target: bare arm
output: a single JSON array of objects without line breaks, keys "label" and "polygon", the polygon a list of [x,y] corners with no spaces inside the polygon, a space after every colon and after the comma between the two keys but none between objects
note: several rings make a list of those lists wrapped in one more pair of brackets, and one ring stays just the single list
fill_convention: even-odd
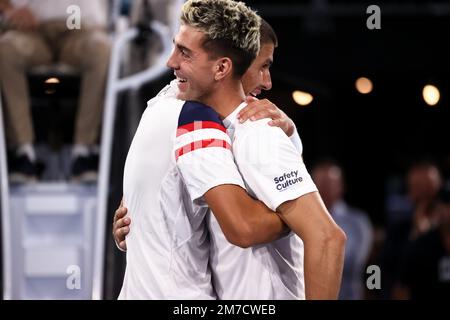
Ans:
[{"label": "bare arm", "polygon": [[[270,242],[279,238],[287,234],[290,230],[278,216],[261,202],[253,199],[241,187],[234,185],[220,185],[208,191],[205,195],[206,201],[214,213],[227,240],[235,245],[246,248],[257,244]],[[114,239],[118,248],[123,251],[127,251],[125,236],[129,233],[131,223],[130,218],[126,216],[127,212],[127,208],[123,207],[123,201],[115,212],[112,231]]]},{"label": "bare arm", "polygon": [[229,184],[215,187],[205,193],[204,198],[210,208],[214,214],[225,236],[230,243],[245,248],[259,244],[267,243],[275,240],[286,234],[289,230],[277,214],[272,211],[261,202],[250,197],[244,189],[236,185]]},{"label": "bare arm", "polygon": [[304,242],[304,259],[305,287],[306,299],[337,299],[339,292],[343,268],[346,237],[344,232],[338,227],[329,214],[318,192],[313,192],[300,197],[294,200],[288,201],[279,206],[277,210],[280,216],[286,223]]}]

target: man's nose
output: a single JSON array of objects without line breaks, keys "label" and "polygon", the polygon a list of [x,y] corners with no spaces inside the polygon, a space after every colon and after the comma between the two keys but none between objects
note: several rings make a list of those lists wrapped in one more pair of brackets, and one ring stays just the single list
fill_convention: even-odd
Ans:
[{"label": "man's nose", "polygon": [[272,87],[271,77],[270,72],[264,72],[263,77],[263,86],[264,90],[270,90]]},{"label": "man's nose", "polygon": [[178,64],[176,60],[175,51],[176,50],[173,50],[171,55],[167,61],[166,65],[167,65],[168,68],[174,69],[178,69]]}]

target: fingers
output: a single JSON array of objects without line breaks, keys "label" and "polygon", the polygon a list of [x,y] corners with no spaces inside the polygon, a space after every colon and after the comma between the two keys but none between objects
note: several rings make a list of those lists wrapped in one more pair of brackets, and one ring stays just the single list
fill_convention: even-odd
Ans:
[{"label": "fingers", "polygon": [[115,211],[114,220],[113,218],[113,223],[114,223],[118,222],[116,221],[124,217],[127,213],[127,208],[126,208],[122,206]]},{"label": "fingers", "polygon": [[117,243],[124,241],[125,241],[126,234],[127,235],[128,235],[130,231],[130,227],[126,226],[119,228],[117,228],[114,235]]},{"label": "fingers", "polygon": [[127,249],[126,242],[124,241],[120,241],[122,242],[118,242],[118,245],[120,248],[121,249],[124,251],[128,250]]},{"label": "fingers", "polygon": [[117,243],[121,250],[126,250],[126,243],[125,239],[126,235],[130,232],[130,227],[131,219],[128,217],[126,217],[127,212],[127,208],[123,206],[123,197],[118,208],[115,212],[113,222],[113,236],[116,243]]},{"label": "fingers", "polygon": [[245,108],[240,111],[237,117],[241,123],[242,123],[249,119],[253,121],[265,118],[278,119],[282,117],[281,111],[277,108],[275,104],[266,99],[261,100],[254,100],[248,104]]},{"label": "fingers", "polygon": [[114,239],[117,244],[124,243],[126,235],[128,235],[130,231],[130,229],[128,226],[124,226],[120,228],[116,228],[113,234],[114,235]]},{"label": "fingers", "polygon": [[276,116],[271,110],[266,109],[256,112],[248,118],[252,121],[254,121],[266,118],[271,118],[271,120],[274,116],[276,120]]},{"label": "fingers", "polygon": [[285,134],[289,137],[293,134],[295,130],[295,126],[292,120],[286,116],[280,119],[271,120],[268,124],[271,126],[280,127],[278,128],[282,129]]},{"label": "fingers", "polygon": [[270,120],[272,121],[268,122],[268,125],[277,127],[281,127],[282,123],[282,119],[278,119],[276,120]]},{"label": "fingers", "polygon": [[286,133],[289,124],[287,119],[284,118],[282,119],[271,120],[268,124],[271,126],[278,127],[281,129]]},{"label": "fingers", "polygon": [[248,97],[247,99],[248,105],[244,108],[238,113],[237,117],[240,123],[242,123],[249,119],[253,121],[265,118],[273,119],[269,123],[270,126],[275,126],[280,128],[284,131],[287,136],[291,136],[295,130],[295,126],[292,120],[280,109],[277,106],[267,99],[259,100],[253,97]]},{"label": "fingers", "polygon": [[255,109],[253,108],[260,106],[254,102],[260,101],[255,97],[251,96],[247,96],[246,99],[247,106],[245,107],[238,113],[237,118],[241,120],[240,122],[242,123],[243,122],[250,118],[250,116],[255,112],[251,110]]},{"label": "fingers", "polygon": [[129,226],[131,222],[129,217],[123,217],[125,218],[118,219],[115,224],[115,229],[124,228],[122,227]]},{"label": "fingers", "polygon": [[128,227],[131,222],[130,218],[129,217],[125,217],[127,213],[127,209],[124,207],[119,207],[115,212],[112,229],[112,232],[115,242],[119,244],[121,242],[125,240],[125,236],[129,233],[129,227]]},{"label": "fingers", "polygon": [[114,233],[114,238],[115,242],[119,247],[121,250],[126,251],[127,249],[126,242],[125,238],[126,234],[128,234],[129,230],[127,233],[119,233],[118,231],[115,235]]}]

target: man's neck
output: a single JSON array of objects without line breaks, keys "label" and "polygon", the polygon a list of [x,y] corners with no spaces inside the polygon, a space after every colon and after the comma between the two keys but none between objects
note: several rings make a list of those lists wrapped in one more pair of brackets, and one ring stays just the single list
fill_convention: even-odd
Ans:
[{"label": "man's neck", "polygon": [[231,80],[227,82],[222,82],[218,84],[214,94],[207,98],[204,102],[205,103],[210,106],[223,118],[225,118],[233,112],[245,99],[245,94],[240,81]]}]

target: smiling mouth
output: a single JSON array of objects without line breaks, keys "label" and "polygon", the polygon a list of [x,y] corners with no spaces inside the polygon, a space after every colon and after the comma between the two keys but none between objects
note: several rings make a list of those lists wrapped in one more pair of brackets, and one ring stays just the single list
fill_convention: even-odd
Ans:
[{"label": "smiling mouth", "polygon": [[187,82],[187,79],[179,77],[177,74],[174,74],[176,78],[179,82],[183,83]]}]

